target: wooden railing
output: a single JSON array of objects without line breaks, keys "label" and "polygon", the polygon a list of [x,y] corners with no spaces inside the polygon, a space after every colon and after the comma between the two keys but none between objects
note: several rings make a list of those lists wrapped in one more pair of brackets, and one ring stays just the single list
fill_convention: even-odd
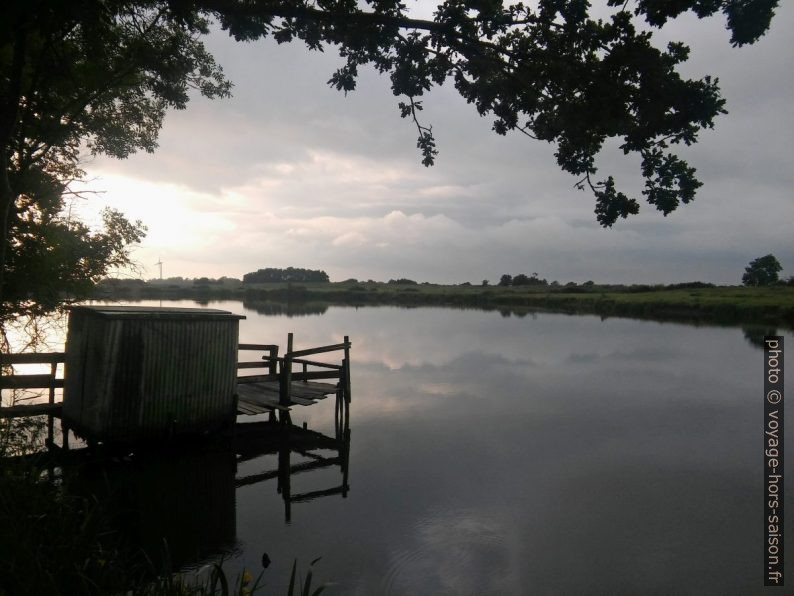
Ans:
[{"label": "wooden railing", "polygon": [[0,389],[48,389],[48,403],[14,405],[9,407],[0,407],[0,418],[9,418],[34,415],[59,415],[61,403],[55,405],[55,389],[64,387],[64,380],[57,377],[58,364],[65,362],[65,354],[61,352],[54,352],[50,353],[34,353],[0,354],[0,364],[5,372],[5,367],[23,364],[50,364],[50,374],[7,374],[3,373],[0,377]]},{"label": "wooden railing", "polygon": [[[262,344],[240,344],[238,349],[265,352],[260,361],[238,362],[237,369],[268,368],[268,374],[238,376],[238,383],[251,383],[279,381],[280,404],[287,407],[290,403],[291,386],[293,382],[307,382],[317,380],[337,380],[338,393],[350,404],[350,352],[351,344],[347,335],[342,343],[301,350],[293,350],[293,333],[288,333],[286,354],[278,356],[279,350],[278,345]],[[302,357],[332,352],[343,351],[344,355],[341,364],[337,364],[308,359]],[[300,365],[301,370],[293,370],[295,365]],[[309,370],[310,366],[320,370]]]},{"label": "wooden railing", "polygon": [[[307,382],[311,380],[328,379],[338,379],[338,391],[348,405],[351,399],[350,382],[350,352],[351,344],[348,336],[344,336],[344,341],[341,343],[300,350],[293,350],[293,334],[289,332],[288,337],[287,350],[283,358],[281,377],[280,397],[282,405],[289,405],[290,399],[291,384],[293,380]],[[333,352],[342,350],[344,354],[341,365],[337,365],[304,359],[300,357]],[[302,364],[302,372],[296,372],[292,370],[293,364]],[[319,371],[308,371],[308,365],[324,369]]]},{"label": "wooden railing", "polygon": [[245,383],[249,383],[271,381],[279,380],[278,367],[278,359],[279,346],[272,344],[238,344],[238,350],[243,351],[250,351],[265,352],[268,354],[257,361],[248,361],[238,362],[237,369],[245,369],[264,368],[268,369],[268,374],[262,375],[250,375],[238,377],[238,382]]}]

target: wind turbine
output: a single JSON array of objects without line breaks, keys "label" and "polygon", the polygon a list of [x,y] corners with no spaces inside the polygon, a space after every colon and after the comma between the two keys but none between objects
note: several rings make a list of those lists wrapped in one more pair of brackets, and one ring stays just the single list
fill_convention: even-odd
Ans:
[{"label": "wind turbine", "polygon": [[163,262],[162,262],[160,257],[158,257],[158,261],[155,265],[159,266],[159,279],[162,280],[163,278],[162,270]]}]

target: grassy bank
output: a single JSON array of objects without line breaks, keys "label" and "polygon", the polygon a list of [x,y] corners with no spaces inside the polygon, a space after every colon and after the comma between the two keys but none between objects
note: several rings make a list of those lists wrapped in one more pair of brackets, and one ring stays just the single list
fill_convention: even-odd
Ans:
[{"label": "grassy bank", "polygon": [[229,282],[210,284],[139,282],[104,283],[99,286],[94,296],[98,299],[121,300],[151,299],[232,300],[266,303],[311,303],[331,305],[394,305],[417,306],[428,305],[470,307],[493,309],[540,309],[570,313],[588,313],[609,316],[621,316],[668,320],[699,320],[728,323],[733,322],[763,323],[794,327],[794,286],[763,287],[717,286],[706,287],[702,284],[684,284],[677,286],[617,286],[599,285],[557,286],[489,286],[367,282],[242,284],[229,280]]}]

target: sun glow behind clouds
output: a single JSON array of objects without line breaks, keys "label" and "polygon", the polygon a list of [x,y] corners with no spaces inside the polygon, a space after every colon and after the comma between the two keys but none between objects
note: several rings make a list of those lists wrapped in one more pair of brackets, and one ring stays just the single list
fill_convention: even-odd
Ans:
[{"label": "sun glow behind clouds", "polygon": [[[135,260],[141,265],[143,277],[152,277],[157,269],[153,263],[162,256],[171,255],[190,260],[189,255],[206,252],[234,231],[236,225],[227,218],[226,211],[240,202],[240,198],[233,194],[218,196],[201,193],[180,185],[150,182],[133,177],[95,171],[87,183],[79,186],[73,185],[74,191],[98,192],[89,200],[75,199],[71,206],[71,213],[94,225],[100,224],[100,212],[105,206],[119,210],[130,220],[140,220],[149,228],[142,245],[135,250]],[[182,274],[172,270],[173,275]]]}]

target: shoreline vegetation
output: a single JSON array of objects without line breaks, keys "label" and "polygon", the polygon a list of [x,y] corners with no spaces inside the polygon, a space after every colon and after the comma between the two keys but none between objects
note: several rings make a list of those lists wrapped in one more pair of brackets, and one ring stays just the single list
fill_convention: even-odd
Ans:
[{"label": "shoreline vegetation", "polygon": [[209,301],[218,300],[238,300],[255,305],[254,309],[265,313],[320,314],[329,306],[400,306],[407,307],[434,306],[498,310],[506,316],[526,314],[534,310],[654,320],[727,324],[752,323],[794,328],[794,286],[784,285],[757,287],[733,286],[716,286],[699,282],[665,285],[603,285],[592,283],[559,285],[555,282],[523,285],[450,285],[423,283],[402,279],[384,282],[349,280],[338,282],[299,282],[246,283],[232,278],[211,279],[201,278],[196,280],[174,278],[151,281],[108,279],[97,284],[91,298],[98,300],[144,300],[148,299]]}]

